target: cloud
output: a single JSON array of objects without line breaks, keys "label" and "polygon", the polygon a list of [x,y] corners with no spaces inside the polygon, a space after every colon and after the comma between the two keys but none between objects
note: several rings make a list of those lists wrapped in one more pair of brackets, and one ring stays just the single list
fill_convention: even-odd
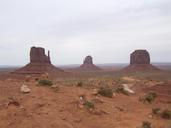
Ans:
[{"label": "cloud", "polygon": [[[51,50],[52,61],[56,64],[82,63],[82,58],[88,54],[92,54],[96,63],[129,62],[129,55],[134,49],[139,48],[148,49],[152,55],[153,61],[170,61],[167,58],[171,52],[171,7],[170,9],[171,1],[169,0],[116,0],[118,1],[110,0],[88,0],[84,1],[76,0],[65,0],[61,1],[57,0],[50,0],[46,1],[38,0],[17,0],[13,1],[7,0],[0,0],[0,46],[0,50],[0,58],[4,58],[0,64],[26,64],[29,60],[29,48],[34,45],[37,46],[41,46]],[[16,57],[11,58],[14,54]],[[3,50],[6,48],[11,50]]]}]

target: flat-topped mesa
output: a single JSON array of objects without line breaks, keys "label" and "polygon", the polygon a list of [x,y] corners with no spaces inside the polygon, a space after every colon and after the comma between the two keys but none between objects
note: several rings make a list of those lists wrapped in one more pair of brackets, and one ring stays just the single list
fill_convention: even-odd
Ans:
[{"label": "flat-topped mesa", "polygon": [[40,47],[31,47],[30,54],[30,63],[47,63],[51,64],[50,57],[50,51],[48,51],[48,57],[45,53],[45,49]]},{"label": "flat-topped mesa", "polygon": [[148,51],[146,50],[136,50],[130,54],[130,65],[124,68],[122,71],[147,71],[156,70],[160,70],[151,64],[150,63],[150,55]]},{"label": "flat-topped mesa", "polygon": [[81,64],[80,69],[87,70],[100,70],[100,68],[93,64],[93,58],[89,55],[90,56],[86,56],[84,60],[82,66]]},{"label": "flat-topped mesa", "polygon": [[131,52],[130,59],[130,63],[131,65],[136,64],[150,64],[150,56],[148,51],[146,50],[135,50],[132,54]]}]

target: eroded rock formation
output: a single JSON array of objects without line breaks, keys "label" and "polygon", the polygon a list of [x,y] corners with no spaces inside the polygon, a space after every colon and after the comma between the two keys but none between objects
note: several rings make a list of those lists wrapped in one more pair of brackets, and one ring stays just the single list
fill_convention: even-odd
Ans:
[{"label": "eroded rock formation", "polygon": [[90,56],[86,56],[86,57],[83,63],[84,65],[89,64],[93,64],[93,58]]},{"label": "eroded rock formation", "polygon": [[81,64],[80,69],[87,70],[100,70],[100,68],[93,64],[93,58],[90,56],[86,56],[84,60],[82,66]]},{"label": "eroded rock formation", "polygon": [[130,65],[123,69],[125,71],[145,71],[156,70],[160,70],[154,66],[150,63],[150,55],[148,51],[146,50],[135,50],[134,52],[130,54]]},{"label": "eroded rock formation", "polygon": [[19,69],[12,73],[23,74],[37,74],[52,73],[57,73],[62,71],[61,69],[57,68],[53,65],[51,64],[50,55],[50,51],[48,51],[48,55],[45,54],[45,49],[40,47],[31,47],[30,54],[30,63],[23,67]]},{"label": "eroded rock formation", "polygon": [[30,54],[30,62],[33,63],[49,63],[50,64],[51,63],[50,58],[50,51],[48,51],[48,57],[45,53],[45,49],[40,47],[31,47]]},{"label": "eroded rock formation", "polygon": [[130,64],[150,64],[150,56],[147,50],[135,50],[132,54],[131,52],[130,59]]}]

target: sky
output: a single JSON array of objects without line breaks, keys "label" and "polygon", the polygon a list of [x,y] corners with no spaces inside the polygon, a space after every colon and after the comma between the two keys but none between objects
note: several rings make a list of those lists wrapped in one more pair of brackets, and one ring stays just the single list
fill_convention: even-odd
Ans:
[{"label": "sky", "polygon": [[32,46],[43,47],[51,52],[51,60],[54,65],[81,64],[85,56],[90,55],[93,57],[94,63],[100,64],[107,63],[129,63],[129,59],[130,53],[137,49],[144,49],[148,50],[151,56],[151,62],[171,62],[171,0],[0,0],[0,65],[24,65],[29,63],[29,51]]}]

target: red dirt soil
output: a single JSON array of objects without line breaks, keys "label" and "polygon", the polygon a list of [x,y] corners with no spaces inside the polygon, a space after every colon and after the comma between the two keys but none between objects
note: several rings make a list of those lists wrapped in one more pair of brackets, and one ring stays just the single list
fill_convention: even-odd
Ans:
[{"label": "red dirt soil", "polygon": [[[142,96],[148,89],[135,94],[131,96],[126,96],[122,94],[117,94],[112,98],[108,98],[101,96],[92,96],[93,89],[88,89],[77,87],[60,86],[58,91],[48,87],[37,86],[37,82],[34,81],[30,82],[25,82],[23,80],[9,79],[6,80],[0,81],[0,128],[133,128],[140,127],[143,121],[149,120],[155,128],[169,128],[169,124],[170,120],[165,120],[158,117],[150,117],[152,108],[159,107],[163,109],[167,108],[171,108],[171,82],[163,86],[157,86],[149,89],[156,91],[161,94],[154,103],[150,104],[144,104],[139,101],[139,96]],[[85,108],[80,109],[78,106],[79,96],[83,94],[92,99],[100,98],[104,103],[97,102],[94,107],[101,111],[103,113],[96,114],[92,113]],[[31,92],[27,94],[20,93],[20,86],[24,83],[31,89]],[[167,88],[169,92],[166,94],[169,96],[162,95]],[[10,103],[10,100],[16,101],[20,105],[16,105],[15,103]]]}]

